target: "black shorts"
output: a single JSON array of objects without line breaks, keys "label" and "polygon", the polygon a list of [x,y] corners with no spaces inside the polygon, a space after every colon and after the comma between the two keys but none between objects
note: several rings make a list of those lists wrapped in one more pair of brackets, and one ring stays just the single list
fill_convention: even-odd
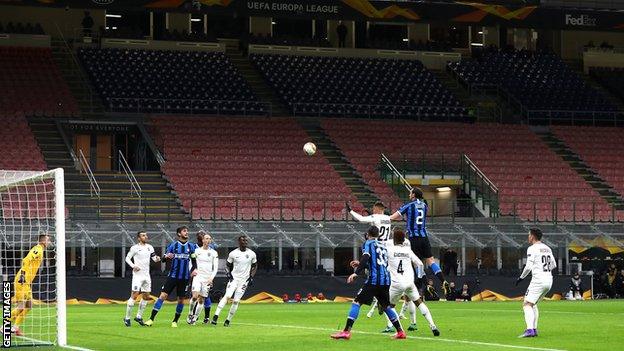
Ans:
[{"label": "black shorts", "polygon": [[162,286],[161,291],[167,293],[169,296],[175,288],[176,290],[176,295],[178,298],[182,298],[186,296],[186,293],[189,281],[186,279],[179,279],[168,277],[164,285]]},{"label": "black shorts", "polygon": [[358,292],[356,297],[355,297],[354,301],[364,305],[371,305],[373,298],[376,298],[380,306],[385,307],[390,304],[389,297],[389,286],[385,285],[373,285],[365,284]]},{"label": "black shorts", "polygon": [[409,238],[411,246],[412,251],[426,264],[425,260],[430,257],[433,257],[431,246],[428,237],[412,237]]}]

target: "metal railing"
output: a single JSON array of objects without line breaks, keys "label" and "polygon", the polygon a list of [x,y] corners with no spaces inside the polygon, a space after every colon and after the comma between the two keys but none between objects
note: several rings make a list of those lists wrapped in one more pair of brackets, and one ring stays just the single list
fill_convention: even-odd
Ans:
[{"label": "metal railing", "polygon": [[393,180],[396,176],[400,183],[402,183],[406,189],[410,192],[414,189],[413,188],[409,182],[405,179],[404,174],[397,169],[387,156],[383,153],[381,155],[381,164],[387,169],[391,172]]},{"label": "metal railing", "polygon": [[120,149],[118,152],[118,158],[119,170],[122,170],[126,175],[130,184],[130,195],[136,194],[138,201],[138,212],[140,213],[142,210],[142,190],[140,185],[131,169],[128,164],[126,159]]},{"label": "metal railing", "polygon": [[87,176],[89,180],[90,184],[90,196],[92,197],[94,193],[99,199],[101,190],[99,185],[96,179],[86,158],[83,153],[82,149],[79,149],[79,159],[82,170]]},{"label": "metal railing", "polygon": [[[109,97],[104,99],[107,105],[107,110],[111,112],[122,112],[151,113],[155,112],[162,113],[208,114],[220,114],[253,115],[272,116],[272,103],[256,101],[224,100],[179,99],[136,98]],[[120,107],[116,106],[115,102],[127,104],[129,102],[133,102],[136,104]],[[255,106],[261,106],[261,108],[255,108]],[[238,106],[230,107],[237,104]]]},{"label": "metal railing", "polygon": [[624,111],[591,111],[557,110],[524,110],[524,114],[529,124],[533,123],[546,122],[549,124],[558,123],[564,123],[572,125],[604,125],[608,124],[613,126],[624,125]]},{"label": "metal railing", "polygon": [[486,211],[489,217],[497,217],[499,214],[499,190],[495,184],[490,180],[467,155],[463,154],[461,159],[460,168],[460,174],[464,182],[465,190],[470,195],[475,198],[477,203],[482,211]]},{"label": "metal railing", "polygon": [[[463,119],[468,117],[468,111],[461,106],[425,106],[403,105],[387,105],[365,104],[318,103],[293,103],[293,113],[295,116],[308,117],[314,116],[315,117],[329,116],[336,117],[355,117],[374,118],[382,116],[390,116],[393,118],[407,118],[420,120],[423,117],[428,117],[431,109],[442,109],[446,108],[461,111],[456,114],[445,113],[444,118],[436,117],[436,121],[449,121]],[[337,107],[338,111],[331,113],[327,112],[323,107]],[[313,107],[315,111],[311,111],[304,107]],[[408,111],[403,113],[399,110]]]}]

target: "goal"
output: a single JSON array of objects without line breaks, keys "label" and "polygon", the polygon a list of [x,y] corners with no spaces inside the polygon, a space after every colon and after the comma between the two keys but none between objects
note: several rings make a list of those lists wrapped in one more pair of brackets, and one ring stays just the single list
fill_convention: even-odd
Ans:
[{"label": "goal", "polygon": [[[64,169],[59,169],[41,172],[0,170],[0,270],[2,283],[3,339],[3,346],[16,346],[67,345],[66,323],[65,238]],[[42,241],[50,242],[46,247],[36,246],[43,235]],[[34,260],[23,261],[32,249]],[[18,326],[21,335],[12,332]]]}]

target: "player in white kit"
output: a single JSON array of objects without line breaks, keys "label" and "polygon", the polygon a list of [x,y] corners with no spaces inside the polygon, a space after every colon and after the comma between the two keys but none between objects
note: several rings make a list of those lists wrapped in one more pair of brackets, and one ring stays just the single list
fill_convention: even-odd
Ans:
[{"label": "player in white kit", "polygon": [[[379,236],[376,240],[385,245],[392,244],[391,237],[391,223],[390,216],[384,213],[386,208],[384,204],[378,201],[373,206],[373,214],[368,216],[363,216],[352,210],[347,202],[346,207],[348,213],[357,221],[363,223],[367,223],[377,227],[379,230]],[[411,313],[411,303],[405,301],[399,313],[400,318],[404,318],[405,309],[410,308]],[[377,300],[375,299],[371,305],[369,312],[367,313],[367,317],[371,318],[377,308]],[[388,327],[382,331],[388,333],[395,332],[389,320],[388,319]],[[414,309],[415,311],[415,304]]]},{"label": "player in white kit", "polygon": [[233,317],[237,310],[239,303],[247,288],[252,282],[257,270],[257,263],[256,254],[250,249],[248,249],[248,241],[246,236],[239,236],[238,241],[239,247],[229,253],[226,264],[228,269],[228,273],[230,279],[227,285],[225,294],[219,302],[211,323],[216,325],[220,313],[227,303],[230,297],[233,301],[227,317],[224,323],[224,327],[228,327]]},{"label": "player in white kit", "polygon": [[187,322],[189,324],[194,325],[201,314],[204,307],[204,301],[208,296],[213,283],[214,278],[217,274],[219,261],[217,251],[210,247],[212,240],[211,235],[201,231],[198,236],[201,240],[202,246],[195,250],[197,266],[197,275],[193,278],[191,290],[192,294]]},{"label": "player in white kit", "polygon": [[524,315],[527,328],[523,334],[518,337],[535,337],[538,335],[537,330],[539,312],[536,304],[550,291],[553,282],[552,271],[556,266],[556,262],[551,249],[541,241],[543,234],[540,229],[533,228],[529,230],[528,241],[531,246],[527,249],[527,257],[526,264],[522,273],[516,282],[516,286],[531,272],[532,278],[524,298],[523,307]]},{"label": "player in white kit", "polygon": [[[393,241],[388,243],[386,247],[388,255],[388,270],[391,276],[391,283],[389,293],[391,306],[395,306],[402,296],[406,296],[409,301],[415,304],[428,322],[434,336],[439,336],[440,333],[432,319],[430,311],[423,301],[414,282],[414,270],[418,268],[423,269],[423,263],[415,254],[411,249],[409,242],[406,238],[404,231],[400,228],[395,228],[393,234]],[[410,330],[416,330],[415,321],[415,316],[413,316],[411,328]]]},{"label": "player in white kit", "polygon": [[150,261],[156,262],[160,262],[160,257],[156,255],[153,246],[147,243],[149,239],[146,231],[139,231],[137,234],[138,243],[132,246],[126,256],[125,261],[133,270],[131,290],[131,296],[127,302],[126,314],[124,319],[124,323],[127,327],[131,326],[130,318],[135,301],[142,294],[142,299],[139,305],[138,311],[134,320],[141,325],[144,325],[142,316],[147,304],[147,300],[151,292]]}]

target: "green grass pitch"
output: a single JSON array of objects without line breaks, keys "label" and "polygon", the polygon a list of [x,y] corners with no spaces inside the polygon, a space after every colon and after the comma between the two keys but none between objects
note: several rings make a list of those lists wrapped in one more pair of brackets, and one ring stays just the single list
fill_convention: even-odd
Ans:
[{"label": "green grass pitch", "polygon": [[[178,329],[171,329],[170,324],[175,306],[168,303],[160,312],[153,327],[141,327],[136,324],[129,328],[124,327],[122,321],[126,306],[114,305],[68,306],[68,335],[70,345],[97,350],[193,350],[197,349],[258,351],[305,350],[470,350],[622,350],[624,339],[624,301],[607,301],[544,301],[540,303],[539,337],[530,339],[518,339],[525,326],[520,302],[428,302],[429,307],[442,335],[436,338],[431,333],[423,317],[418,315],[418,331],[410,332],[408,340],[392,340],[389,335],[380,333],[385,321],[381,316],[366,317],[367,307],[362,309],[351,340],[331,340],[328,334],[343,327],[350,304],[338,303],[316,304],[264,304],[240,305],[230,328],[223,328],[222,323],[230,305],[224,309],[219,326],[198,325],[190,326],[185,323],[186,309]],[[151,303],[146,310],[147,317],[151,310]]]}]

